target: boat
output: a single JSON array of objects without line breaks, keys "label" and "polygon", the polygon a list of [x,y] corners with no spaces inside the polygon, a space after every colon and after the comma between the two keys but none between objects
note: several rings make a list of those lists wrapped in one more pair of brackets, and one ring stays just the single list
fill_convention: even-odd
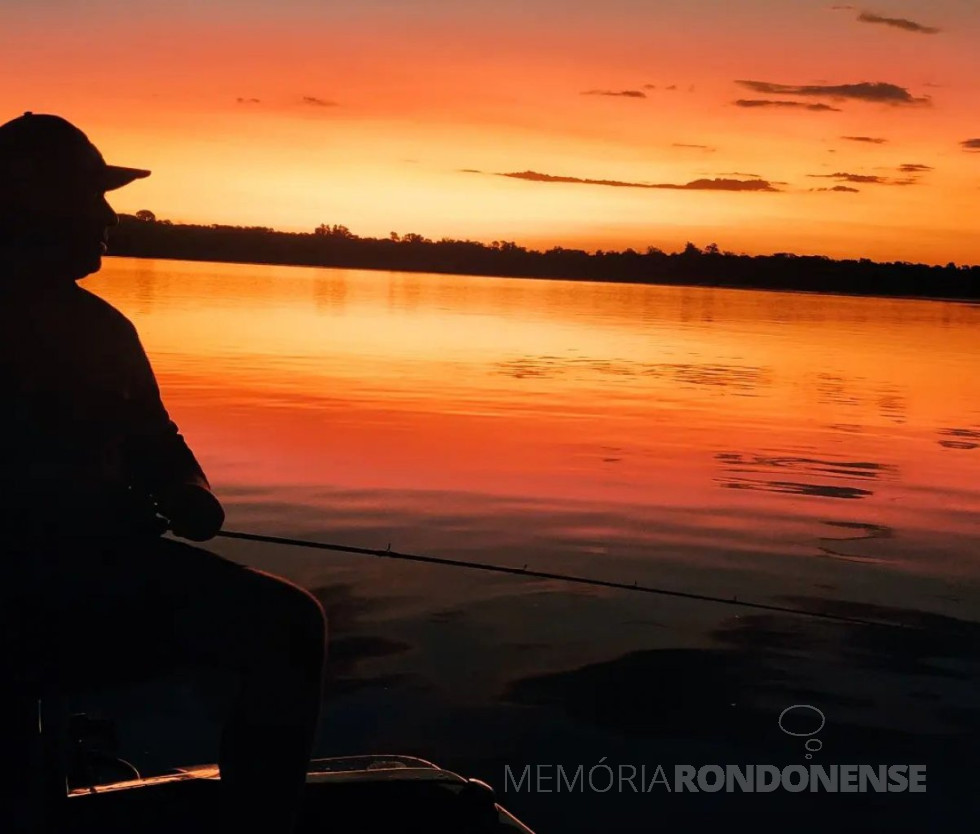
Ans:
[{"label": "boat", "polygon": [[[433,834],[534,834],[531,830],[497,802],[492,788],[480,780],[466,778],[422,759],[401,755],[364,755],[339,758],[312,759],[308,771],[305,795],[296,834],[341,834],[348,831],[363,834],[402,832]],[[163,775],[75,787],[68,792],[57,828],[66,834],[123,834],[191,833],[215,831],[220,776],[215,765],[182,768]]]},{"label": "boat", "polygon": [[[80,713],[68,715],[63,703],[55,699],[36,702],[31,731],[28,727],[30,754],[22,773],[28,777],[24,793],[17,801],[11,819],[0,813],[0,831],[52,834],[213,834],[217,829],[221,775],[216,764],[181,767],[159,774],[142,776],[134,765],[116,755],[117,739],[113,720]],[[376,754],[312,759],[309,766],[295,834],[318,834],[415,832],[429,834],[533,834],[532,830],[499,804],[491,787],[478,779],[467,778],[414,756]]]},{"label": "boat", "polygon": [[[68,713],[61,698],[21,699],[20,708],[4,717],[23,732],[25,760],[5,772],[0,792],[0,832],[9,834],[213,834],[218,828],[220,773],[216,764],[181,767],[157,774],[143,776],[133,764],[119,757],[115,724],[110,718]],[[493,788],[481,780],[465,777],[415,756],[374,754],[311,759],[294,834],[393,834],[534,834],[532,830],[497,802]]]}]

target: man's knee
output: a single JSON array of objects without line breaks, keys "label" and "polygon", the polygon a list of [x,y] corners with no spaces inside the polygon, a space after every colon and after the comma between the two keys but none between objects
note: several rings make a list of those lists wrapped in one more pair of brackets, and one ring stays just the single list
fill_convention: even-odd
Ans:
[{"label": "man's knee", "polygon": [[327,633],[327,624],[325,612],[319,601],[307,590],[291,585],[292,596],[291,609],[291,619],[295,626],[297,639],[310,643],[310,650],[316,655],[322,658],[326,651]]},{"label": "man's knee", "polygon": [[326,652],[327,630],[326,616],[320,603],[311,593],[283,579],[267,574],[259,573],[264,586],[263,607],[265,614],[263,626],[279,637],[283,644],[279,650],[285,650],[293,661],[298,661],[301,665],[322,664]]}]

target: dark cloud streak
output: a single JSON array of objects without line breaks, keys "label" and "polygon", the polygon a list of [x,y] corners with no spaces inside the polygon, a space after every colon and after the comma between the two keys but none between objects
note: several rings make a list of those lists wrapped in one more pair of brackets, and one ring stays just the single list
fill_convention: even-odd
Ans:
[{"label": "dark cloud streak", "polygon": [[807,177],[818,178],[830,178],[852,183],[866,183],[883,184],[887,181],[878,175],[866,175],[838,172],[833,174],[808,174]]},{"label": "dark cloud streak", "polygon": [[640,90],[625,90],[619,91],[596,89],[582,92],[581,95],[600,96],[622,97],[633,98],[647,98],[646,94]]},{"label": "dark cloud streak", "polygon": [[[807,174],[811,178],[822,178],[833,179],[843,183],[858,184],[871,184],[891,186],[914,185],[918,184],[918,180],[914,178],[892,179],[876,175],[855,174],[844,172],[837,172],[832,174]],[[920,168],[916,165],[912,170],[924,170],[927,166]],[[899,170],[909,172],[904,165]]]},{"label": "dark cloud streak", "polygon": [[935,27],[927,26],[911,20],[903,18],[894,18],[882,16],[867,11],[863,11],[858,15],[857,20],[861,22],[873,24],[880,24],[901,29],[905,31],[923,34],[938,34],[941,30]]},{"label": "dark cloud streak", "polygon": [[661,183],[656,184],[606,180],[600,180],[552,175],[531,171],[503,173],[497,175],[512,178],[535,182],[577,184],[649,189],[728,191],[732,192],[759,191],[775,192],[779,190],[775,188],[767,181],[759,179],[746,181],[731,179],[699,179],[683,184]]},{"label": "dark cloud streak", "polygon": [[801,102],[779,100],[759,99],[739,99],[734,102],[736,106],[744,108],[779,108],[788,109],[792,108],[801,109],[817,112],[842,112],[840,108],[836,108],[826,104],[821,103],[809,104]]},{"label": "dark cloud streak", "polygon": [[887,139],[875,137],[861,136],[842,136],[841,139],[854,142],[876,144],[886,144]]},{"label": "dark cloud streak", "polygon": [[749,80],[736,80],[737,84],[759,93],[807,97],[812,96],[822,96],[837,99],[847,99],[898,106],[923,105],[932,101],[927,97],[915,98],[906,88],[886,82],[862,82],[849,84],[827,85],[795,85]]}]

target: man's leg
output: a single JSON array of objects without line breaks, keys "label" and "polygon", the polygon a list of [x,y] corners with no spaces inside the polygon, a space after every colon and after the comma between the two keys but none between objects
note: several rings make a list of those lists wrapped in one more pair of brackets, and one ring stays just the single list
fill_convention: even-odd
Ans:
[{"label": "man's leg", "polygon": [[319,603],[308,593],[273,576],[251,570],[242,590],[243,595],[255,594],[255,607],[247,609],[251,624],[246,644],[252,648],[236,665],[239,676],[238,694],[223,730],[219,762],[223,787],[222,825],[228,832],[255,831],[286,832],[292,829],[302,793],[320,708],[326,631],[324,615]]},{"label": "man's leg", "polygon": [[280,578],[227,561],[209,551],[170,539],[119,539],[94,547],[87,542],[84,558],[64,559],[62,576],[76,574],[60,595],[75,594],[72,607],[97,619],[113,616],[139,635],[136,650],[145,653],[139,664],[202,665],[232,672],[237,684],[233,708],[224,725],[219,760],[222,784],[222,828],[228,831],[288,832],[292,829],[302,792],[319,713],[327,627],[322,608],[311,594]]}]

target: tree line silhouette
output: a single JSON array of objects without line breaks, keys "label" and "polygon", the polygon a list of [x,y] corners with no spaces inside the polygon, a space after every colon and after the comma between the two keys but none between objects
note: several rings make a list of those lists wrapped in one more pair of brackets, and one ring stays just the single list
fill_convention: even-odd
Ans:
[{"label": "tree line silhouette", "polygon": [[445,238],[435,241],[414,233],[401,235],[393,231],[387,238],[358,237],[343,225],[322,224],[309,233],[289,233],[262,226],[199,225],[179,224],[157,219],[151,211],[143,210],[133,215],[123,214],[112,236],[110,252],[115,255],[142,257],[498,276],[825,292],[845,294],[957,299],[980,299],[980,266],[934,266],[904,262],[881,263],[865,259],[836,260],[823,256],[803,256],[786,253],[754,256],[721,251],[714,243],[702,249],[689,242],[682,252],[668,253],[652,246],[641,252],[634,250],[590,252],[557,246],[545,251],[528,249],[510,241],[480,242]]}]

